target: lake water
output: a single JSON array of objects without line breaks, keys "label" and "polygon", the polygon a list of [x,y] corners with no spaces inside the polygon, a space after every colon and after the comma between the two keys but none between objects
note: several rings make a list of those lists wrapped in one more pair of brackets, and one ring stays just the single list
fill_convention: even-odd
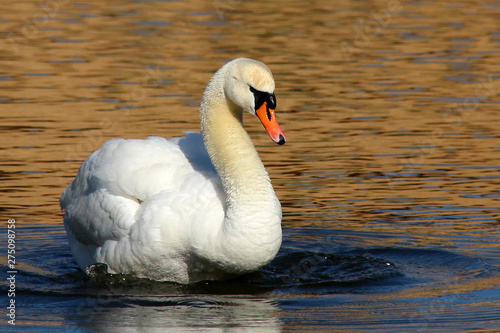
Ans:
[{"label": "lake water", "polygon": [[[102,1],[44,0],[0,3],[0,145],[1,237],[2,261],[1,330],[48,332],[151,332],[314,331],[382,332],[441,331],[500,332],[500,3],[483,1],[442,2],[390,0],[378,1],[244,1],[240,0],[194,1]],[[58,199],[88,155],[112,137],[143,138],[152,135],[168,137],[199,130],[198,109],[203,89],[213,73],[227,60],[241,56],[256,58],[267,63],[276,77],[277,117],[289,140],[283,147],[272,143],[258,121],[246,115],[245,123],[270,174],[283,208],[284,244],[276,259],[261,271],[234,280],[183,286],[139,280],[124,276],[102,277],[90,280],[76,266],[66,241]],[[8,220],[15,220],[15,297],[8,297]],[[16,326],[9,325],[6,308],[13,298],[16,303]]]}]

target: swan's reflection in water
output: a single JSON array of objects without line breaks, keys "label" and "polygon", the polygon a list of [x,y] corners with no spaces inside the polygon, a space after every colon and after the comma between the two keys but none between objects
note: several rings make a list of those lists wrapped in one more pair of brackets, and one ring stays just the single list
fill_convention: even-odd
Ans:
[{"label": "swan's reflection in water", "polygon": [[71,332],[71,327],[77,329],[86,328],[100,332],[151,332],[160,331],[164,332],[205,331],[216,332],[239,328],[261,332],[280,332],[282,325],[277,314],[279,310],[278,305],[268,299],[254,297],[201,295],[191,296],[173,296],[122,297],[106,296],[100,296],[89,298],[78,310],[74,318],[67,318],[73,326],[68,326],[67,330]]}]

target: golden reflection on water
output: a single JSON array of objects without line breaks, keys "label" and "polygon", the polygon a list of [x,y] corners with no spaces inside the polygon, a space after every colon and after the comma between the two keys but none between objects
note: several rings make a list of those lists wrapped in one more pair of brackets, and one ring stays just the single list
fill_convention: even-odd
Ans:
[{"label": "golden reflection on water", "polygon": [[229,59],[241,56],[254,57],[268,64],[276,76],[279,120],[290,141],[283,147],[274,146],[256,120],[246,116],[246,125],[266,165],[283,206],[285,228],[307,226],[356,229],[376,226],[380,232],[409,232],[422,236],[422,241],[452,245],[452,241],[427,236],[484,233],[497,237],[500,176],[499,172],[498,99],[500,87],[498,5],[479,1],[464,1],[457,4],[398,1],[275,1],[91,2],[53,1],[50,6],[37,1],[0,5],[1,16],[0,111],[1,186],[4,218],[17,218],[21,224],[62,224],[57,199],[87,156],[111,137],[144,138],[153,134],[168,137],[182,135],[182,130],[199,131],[198,107],[204,87],[215,70]]}]

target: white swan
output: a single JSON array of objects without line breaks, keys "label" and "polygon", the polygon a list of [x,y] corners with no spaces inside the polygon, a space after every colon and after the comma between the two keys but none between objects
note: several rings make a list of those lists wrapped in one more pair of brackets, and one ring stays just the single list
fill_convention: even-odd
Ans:
[{"label": "white swan", "polygon": [[169,139],[151,137],[145,140],[111,139],[83,163],[76,177],[61,196],[60,202],[64,217],[64,223],[73,255],[82,270],[94,263],[106,263],[110,273],[128,273],[139,277],[185,284],[205,280],[223,279],[257,270],[271,261],[277,253],[281,244],[281,207],[271,184],[270,179],[242,123],[243,108],[259,118],[273,141],[284,145],[286,138],[276,120],[274,109],[276,105],[274,92],[275,85],[271,71],[261,62],[245,58],[238,58],[228,63],[216,72],[206,88],[200,108],[202,134],[190,133],[183,137]]}]

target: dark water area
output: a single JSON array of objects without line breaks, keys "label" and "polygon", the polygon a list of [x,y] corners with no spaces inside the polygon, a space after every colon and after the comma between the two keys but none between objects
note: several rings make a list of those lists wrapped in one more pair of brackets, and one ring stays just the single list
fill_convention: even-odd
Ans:
[{"label": "dark water area", "polygon": [[[79,270],[70,253],[63,227],[19,228],[18,239],[19,260],[16,290],[19,322],[13,331],[68,332],[129,330],[134,331],[196,331],[208,327],[214,330],[230,330],[243,327],[258,331],[307,330],[423,331],[436,330],[474,329],[478,327],[494,331],[498,322],[499,272],[498,258],[483,258],[437,247],[416,247],[414,237],[402,234],[382,235],[371,232],[353,232],[340,230],[304,229],[285,229],[285,241],[281,251],[273,262],[258,272],[227,281],[202,282],[192,285],[180,285],[134,278],[123,274],[107,275],[102,267],[95,267],[90,278]],[[479,240],[467,239],[468,244]],[[457,326],[457,318],[462,322]]]},{"label": "dark water area", "polygon": [[[288,332],[500,332],[500,6],[497,2],[475,1],[446,2],[387,0],[363,1],[135,1],[107,2],[54,0],[0,3],[0,245],[1,259],[0,331],[29,332]],[[283,209],[284,242],[276,259],[258,272],[229,281],[207,282],[184,286],[102,273],[102,267],[94,266],[91,279],[78,269],[67,243],[58,201],[63,189],[71,182],[82,162],[110,138],[181,137],[183,131],[199,131],[199,105],[204,88],[213,73],[227,60],[244,56],[258,59],[270,66],[276,81],[277,117],[289,141],[283,146],[274,146],[257,120],[245,116],[246,127],[270,175]],[[7,307],[14,298],[16,305],[16,326],[10,325]],[[15,240],[15,265],[9,267],[8,251]],[[15,269],[15,297],[9,295],[11,274]],[[7,230],[15,223],[15,236]]]}]

